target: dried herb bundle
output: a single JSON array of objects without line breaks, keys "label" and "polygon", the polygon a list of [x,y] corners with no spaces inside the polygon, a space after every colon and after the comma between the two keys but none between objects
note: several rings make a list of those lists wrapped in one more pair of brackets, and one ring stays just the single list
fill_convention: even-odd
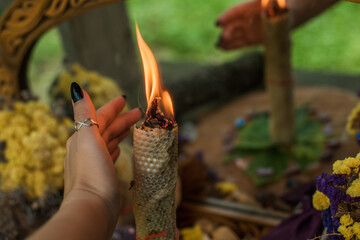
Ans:
[{"label": "dried herb bundle", "polygon": [[166,117],[160,108],[160,105],[161,97],[156,97],[151,103],[151,104],[146,113],[145,120],[142,125],[142,130],[146,127],[153,128],[160,128],[164,129],[171,130],[175,127],[176,123],[175,125],[174,119],[170,119]]}]

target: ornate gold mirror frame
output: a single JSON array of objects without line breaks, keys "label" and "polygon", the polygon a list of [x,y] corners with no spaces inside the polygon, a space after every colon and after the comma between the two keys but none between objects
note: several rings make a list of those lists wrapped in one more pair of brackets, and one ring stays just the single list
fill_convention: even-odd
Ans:
[{"label": "ornate gold mirror frame", "polygon": [[3,13],[0,20],[0,108],[8,103],[18,96],[21,90],[28,89],[26,72],[28,62],[33,46],[43,33],[62,22],[70,19],[88,10],[96,8],[111,3],[123,1],[124,0],[14,0]]}]

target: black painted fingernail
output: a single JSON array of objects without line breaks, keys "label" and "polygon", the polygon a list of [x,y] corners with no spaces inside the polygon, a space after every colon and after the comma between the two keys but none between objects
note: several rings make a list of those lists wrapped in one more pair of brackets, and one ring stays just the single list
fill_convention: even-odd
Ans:
[{"label": "black painted fingernail", "polygon": [[71,96],[74,103],[75,103],[83,98],[83,93],[81,88],[76,82],[72,82],[71,87]]},{"label": "black painted fingernail", "polygon": [[122,96],[126,101],[127,97],[126,95],[122,95]]}]

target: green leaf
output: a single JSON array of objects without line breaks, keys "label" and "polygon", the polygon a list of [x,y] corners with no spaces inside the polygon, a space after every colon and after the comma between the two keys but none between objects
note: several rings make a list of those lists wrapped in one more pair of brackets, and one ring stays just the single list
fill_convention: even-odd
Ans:
[{"label": "green leaf", "polygon": [[269,131],[269,120],[267,116],[261,116],[253,120],[247,125],[243,128],[238,131],[239,141],[236,145],[236,148],[240,149],[255,150],[259,150],[269,148],[273,146],[273,144],[270,138]]},{"label": "green leaf", "polygon": [[297,135],[296,140],[298,142],[321,144],[323,143],[325,139],[324,135],[322,131],[322,127],[320,123],[312,121],[309,121],[303,124],[304,125],[297,126],[297,132],[296,130]]},{"label": "green leaf", "polygon": [[292,150],[293,152],[293,159],[304,169],[310,164],[318,161],[322,153],[322,147],[317,145],[307,144],[298,144],[294,145]]},{"label": "green leaf", "polygon": [[310,164],[316,162],[320,157],[322,153],[324,146],[325,142],[325,138],[324,134],[322,130],[322,124],[318,121],[311,118],[308,113],[307,107],[298,109],[297,113],[296,136],[296,141],[292,149],[293,155],[293,159],[304,169]]},{"label": "green leaf", "polygon": [[[287,163],[288,155],[280,151],[276,148],[271,148],[271,149],[263,151],[255,155],[254,159],[250,163],[249,168],[247,172],[256,184],[259,185],[265,184],[276,180],[281,178],[283,172],[287,167]],[[272,169],[274,173],[270,176],[261,176],[257,173],[259,169]]]},{"label": "green leaf", "polygon": [[[322,124],[318,121],[313,119],[309,114],[309,106],[304,106],[297,109],[296,114],[296,140],[290,150],[284,149],[272,143],[269,132],[269,116],[262,115],[251,121],[237,132],[239,139],[235,146],[235,150],[233,153],[226,157],[226,162],[232,162],[237,157],[243,157],[250,156],[254,158],[250,163],[249,168],[247,172],[258,186],[278,179],[282,176],[282,172],[286,169],[289,161],[294,160],[304,169],[310,164],[318,161],[322,153],[325,142],[325,137],[322,130]],[[261,176],[256,172],[260,169],[271,169],[275,172],[270,176]]]},{"label": "green leaf", "polygon": [[322,130],[322,125],[320,122],[313,119],[309,116],[309,108],[305,106],[298,109],[296,113],[296,141],[297,143],[302,142],[300,143],[319,144],[323,144],[325,140],[325,137]]}]

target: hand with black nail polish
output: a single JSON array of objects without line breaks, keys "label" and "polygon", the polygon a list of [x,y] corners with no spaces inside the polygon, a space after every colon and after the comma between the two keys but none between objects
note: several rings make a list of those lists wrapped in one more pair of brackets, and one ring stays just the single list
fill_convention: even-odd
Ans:
[{"label": "hand with black nail polish", "polygon": [[88,118],[97,123],[90,126],[84,125],[69,138],[67,142],[67,153],[64,162],[64,198],[60,209],[43,227],[30,237],[31,240],[40,239],[77,239],[110,239],[115,227],[119,213],[119,208],[120,204],[119,199],[120,191],[116,174],[114,164],[120,153],[118,145],[120,141],[128,135],[130,127],[140,119],[141,113],[139,109],[134,109],[125,113],[120,114],[125,105],[126,96],[120,96],[114,99],[96,111],[89,96],[75,81],[70,88],[74,111],[74,118],[75,122],[81,122]]}]

